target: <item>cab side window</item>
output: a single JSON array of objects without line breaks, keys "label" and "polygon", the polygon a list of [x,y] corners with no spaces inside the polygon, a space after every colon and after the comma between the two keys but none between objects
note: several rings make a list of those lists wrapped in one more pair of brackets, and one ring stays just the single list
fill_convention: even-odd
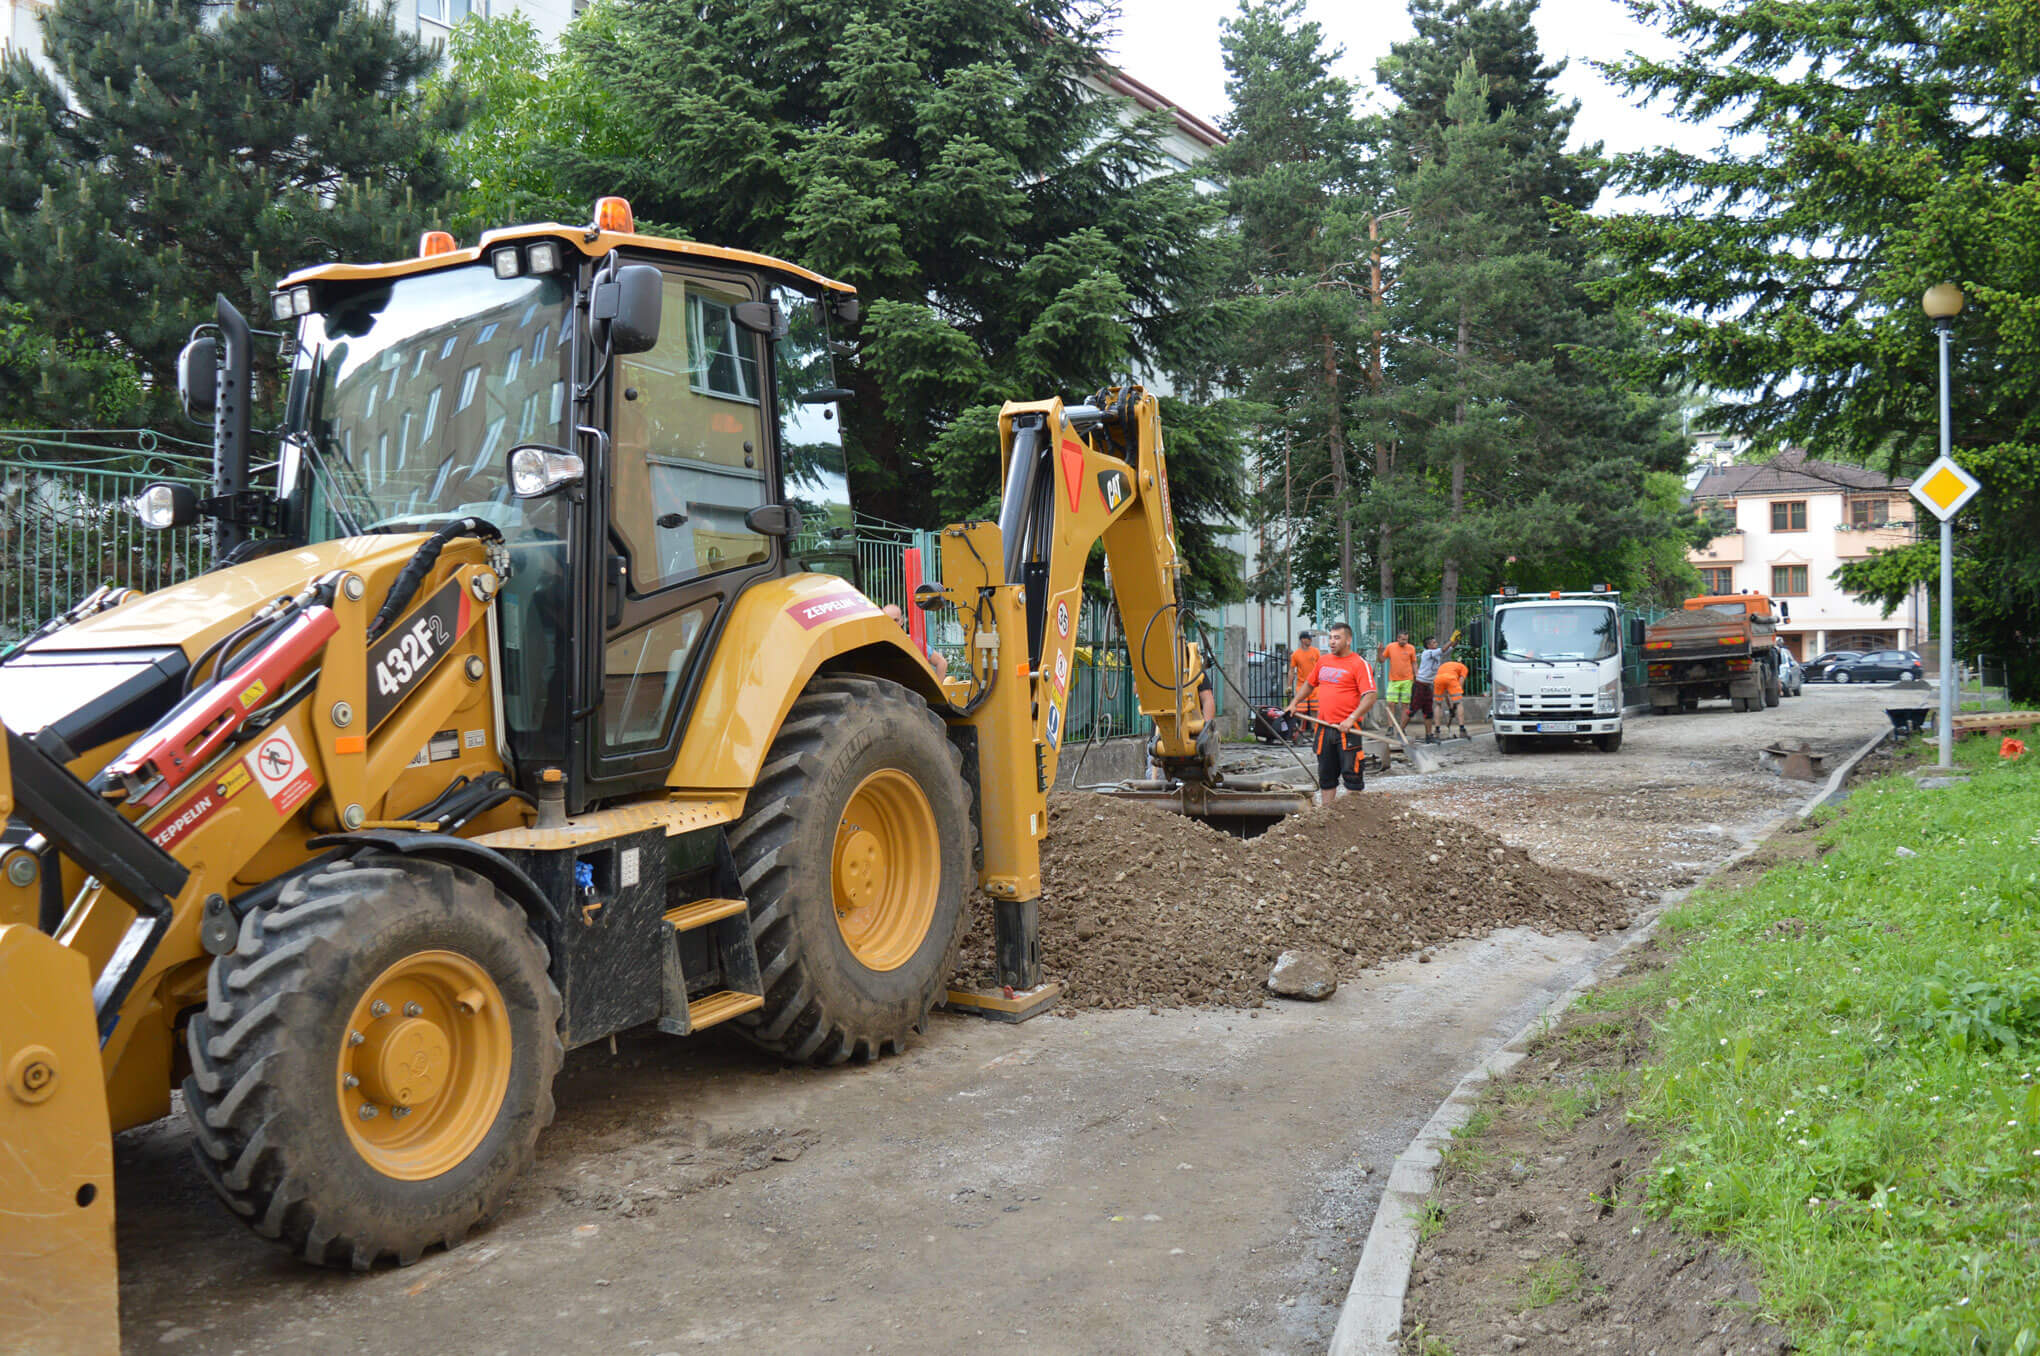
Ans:
[{"label": "cab side window", "polygon": [[663,321],[658,345],[649,352],[617,358],[614,385],[612,527],[627,549],[632,592],[644,594],[705,575],[764,562],[770,557],[770,540],[745,526],[746,513],[768,501],[768,476],[759,373],[762,339],[734,323],[734,306],[752,298],[741,286],[670,273],[664,280]]}]

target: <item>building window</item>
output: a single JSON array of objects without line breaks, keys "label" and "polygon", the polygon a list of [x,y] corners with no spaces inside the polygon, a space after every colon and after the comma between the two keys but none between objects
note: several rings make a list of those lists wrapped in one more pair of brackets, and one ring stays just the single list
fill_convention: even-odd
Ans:
[{"label": "building window", "polygon": [[1885,526],[1889,520],[1889,500],[1853,500],[1850,507],[1851,525],[1859,530]]},{"label": "building window", "polygon": [[1808,595],[1808,567],[1804,565],[1772,566],[1772,596],[1794,597]]},{"label": "building window", "polygon": [[1707,595],[1721,596],[1733,593],[1733,569],[1726,567],[1718,568],[1702,568],[1700,572],[1703,583],[1703,593]]},{"label": "building window", "polygon": [[1778,532],[1807,530],[1807,500],[1791,501],[1772,501],[1771,506],[1771,531]]},{"label": "building window", "polygon": [[465,0],[418,0],[418,14],[420,19],[451,27],[472,13],[487,14],[486,5]]}]

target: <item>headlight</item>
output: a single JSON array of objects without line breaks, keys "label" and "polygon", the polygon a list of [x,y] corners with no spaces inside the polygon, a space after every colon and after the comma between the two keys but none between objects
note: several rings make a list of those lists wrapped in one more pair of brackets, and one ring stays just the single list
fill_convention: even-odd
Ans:
[{"label": "headlight", "polygon": [[1499,715],[1515,715],[1517,711],[1516,695],[1512,686],[1497,679],[1492,685],[1492,703],[1493,713]]},{"label": "headlight", "polygon": [[1622,691],[1622,679],[1618,676],[1601,687],[1597,699],[1596,710],[1597,714],[1612,714],[1620,710]]},{"label": "headlight", "polygon": [[508,455],[508,472],[513,492],[520,498],[538,498],[563,486],[580,481],[584,474],[584,465],[579,455],[559,449],[533,443],[512,448]]},{"label": "headlight", "polygon": [[148,486],[134,502],[134,510],[144,525],[152,529],[161,530],[187,525],[197,518],[197,496],[189,486],[169,483],[158,483]]}]

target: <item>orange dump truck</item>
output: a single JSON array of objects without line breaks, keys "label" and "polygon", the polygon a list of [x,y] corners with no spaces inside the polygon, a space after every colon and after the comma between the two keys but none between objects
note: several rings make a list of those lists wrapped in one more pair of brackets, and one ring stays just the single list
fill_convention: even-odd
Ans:
[{"label": "orange dump truck", "polygon": [[1790,617],[1785,605],[1759,593],[1688,598],[1680,612],[1670,613],[1647,628],[1645,642],[1649,702],[1656,715],[1695,709],[1703,699],[1727,698],[1736,712],[1778,705],[1782,697],[1777,626]]}]

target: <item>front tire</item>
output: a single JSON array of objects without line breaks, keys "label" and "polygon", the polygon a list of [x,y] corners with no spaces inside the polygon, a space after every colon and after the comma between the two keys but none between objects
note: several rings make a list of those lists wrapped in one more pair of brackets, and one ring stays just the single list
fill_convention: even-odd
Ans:
[{"label": "front tire", "polygon": [[1615,753],[1621,748],[1623,733],[1618,731],[1612,733],[1596,736],[1595,741],[1596,746],[1602,753]]},{"label": "front tire", "polygon": [[770,751],[729,844],[750,909],[766,1002],[736,1026],[751,1041],[793,1060],[828,1065],[901,1050],[946,991],[969,921],[964,899],[973,877],[970,795],[943,723],[921,698],[889,680],[845,676],[819,679],[795,702]]},{"label": "front tire", "polygon": [[1840,684],[1846,684],[1850,682],[1850,677],[1847,671],[1837,670],[1831,674],[1830,681]]},{"label": "front tire", "polygon": [[374,855],[328,866],[290,882],[276,904],[244,919],[236,950],[212,963],[207,1006],[189,1024],[191,1074],[182,1087],[199,1165],[227,1205],[256,1231],[316,1264],[367,1270],[386,1258],[408,1266],[434,1243],[452,1247],[499,1208],[534,1156],[538,1135],[553,1118],[552,1082],[563,1060],[559,994],[548,976],[546,950],[516,908],[480,878],[438,863]]}]

